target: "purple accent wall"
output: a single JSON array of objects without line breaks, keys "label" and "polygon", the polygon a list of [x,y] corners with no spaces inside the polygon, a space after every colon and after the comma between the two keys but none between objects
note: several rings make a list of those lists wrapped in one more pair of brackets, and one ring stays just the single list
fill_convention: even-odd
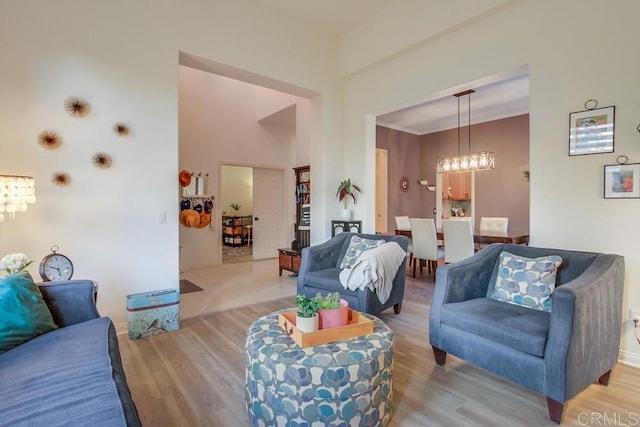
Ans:
[{"label": "purple accent wall", "polygon": [[[529,169],[529,114],[473,125],[471,129],[471,151],[491,151],[495,152],[496,168],[490,171],[480,171],[475,174],[475,210],[476,226],[482,216],[501,216],[509,217],[509,230],[514,231],[529,231],[529,182],[524,179],[522,171]],[[394,215],[404,215],[429,218],[434,218],[433,211],[435,205],[436,193],[428,191],[417,183],[418,179],[427,179],[434,184],[436,176],[435,167],[437,157],[456,154],[458,150],[457,129],[453,129],[419,136],[378,126],[376,133],[376,147],[387,149],[389,154],[389,230],[395,229]],[[467,127],[462,127],[460,153],[468,152]],[[399,191],[399,181],[402,176],[407,176],[411,183],[409,191],[405,193]]]},{"label": "purple accent wall", "polygon": [[[390,234],[396,227],[395,216],[407,215],[411,217],[422,217],[421,209],[420,196],[426,190],[417,183],[420,178],[420,143],[419,136],[405,132],[377,126],[376,131],[376,147],[388,150],[388,222],[387,229]],[[404,175],[409,179],[409,188],[407,192],[400,192],[400,180]]]}]

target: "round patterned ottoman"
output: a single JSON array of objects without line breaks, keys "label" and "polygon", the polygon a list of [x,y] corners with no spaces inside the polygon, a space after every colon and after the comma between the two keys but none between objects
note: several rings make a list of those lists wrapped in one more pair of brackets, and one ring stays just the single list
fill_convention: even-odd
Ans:
[{"label": "round patterned ottoman", "polygon": [[393,332],[378,318],[364,314],[375,322],[373,334],[301,349],[278,325],[278,311],[256,320],[248,329],[245,350],[246,382],[245,397],[248,414],[254,426],[386,426],[391,413],[392,393]]}]

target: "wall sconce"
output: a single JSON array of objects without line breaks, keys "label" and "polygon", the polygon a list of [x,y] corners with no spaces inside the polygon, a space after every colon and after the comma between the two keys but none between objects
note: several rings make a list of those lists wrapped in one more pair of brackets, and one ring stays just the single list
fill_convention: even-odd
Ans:
[{"label": "wall sconce", "polygon": [[423,179],[418,181],[420,185],[426,187],[426,189],[430,192],[434,192],[436,188],[436,186],[432,184],[430,185],[428,181],[429,180]]},{"label": "wall sconce", "polygon": [[0,175],[0,222],[4,221],[4,213],[6,212],[12,220],[15,216],[15,212],[23,212],[27,210],[27,204],[31,204],[35,202],[35,185],[34,178],[25,176],[4,175]]}]

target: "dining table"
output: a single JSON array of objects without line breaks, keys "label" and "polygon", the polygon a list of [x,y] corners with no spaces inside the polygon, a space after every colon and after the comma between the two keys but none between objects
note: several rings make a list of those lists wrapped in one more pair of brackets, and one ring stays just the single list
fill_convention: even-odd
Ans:
[{"label": "dining table", "polygon": [[[473,234],[474,242],[481,244],[501,243],[512,244],[521,244],[528,245],[529,239],[529,233],[522,231],[507,231],[506,233],[500,232],[475,229]],[[395,235],[403,235],[410,238],[412,237],[410,229],[395,229]],[[438,240],[444,240],[444,234],[441,228],[436,230]]]}]

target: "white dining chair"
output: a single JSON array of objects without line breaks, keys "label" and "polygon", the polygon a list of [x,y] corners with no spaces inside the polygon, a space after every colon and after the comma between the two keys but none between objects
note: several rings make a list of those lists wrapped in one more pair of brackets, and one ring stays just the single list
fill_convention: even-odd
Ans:
[{"label": "white dining chair", "polygon": [[508,227],[508,217],[481,217],[479,229],[482,232],[494,232],[507,233]]},{"label": "white dining chair", "polygon": [[[411,230],[411,226],[409,216],[395,216],[396,228],[400,230]],[[409,257],[409,265],[411,266],[413,262],[413,239],[409,237],[408,244],[407,253]]]},{"label": "white dining chair", "polygon": [[[502,233],[506,234],[508,229],[508,217],[481,217],[479,228],[480,233]],[[488,245],[485,244],[476,244],[476,252]]]},{"label": "white dining chair", "polygon": [[445,255],[445,250],[438,247],[438,240],[434,220],[426,218],[410,218],[411,231],[413,242],[413,256],[414,260],[413,267],[413,276],[415,279],[416,271],[416,263],[420,263],[420,270],[422,273],[422,260],[426,261],[429,267],[429,273],[432,269],[435,277],[435,272],[437,268],[438,261],[444,259]]},{"label": "white dining chair", "polygon": [[411,230],[411,227],[410,220],[409,216],[395,216],[395,218],[397,229],[404,230]]},{"label": "white dining chair", "polygon": [[460,261],[472,256],[475,252],[473,234],[473,226],[471,221],[449,220],[443,220],[442,224],[443,228],[445,254],[444,259],[445,263],[451,263]]}]

